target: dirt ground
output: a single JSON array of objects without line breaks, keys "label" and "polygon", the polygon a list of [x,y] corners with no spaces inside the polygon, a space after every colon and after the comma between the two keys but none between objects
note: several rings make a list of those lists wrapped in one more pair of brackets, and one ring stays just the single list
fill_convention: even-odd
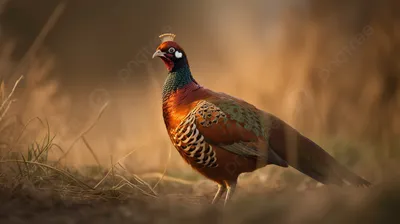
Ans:
[{"label": "dirt ground", "polygon": [[[300,191],[295,189],[263,188],[259,186],[243,185],[239,184],[238,190],[232,202],[224,208],[221,203],[215,206],[208,205],[212,197],[215,187],[212,183],[206,182],[197,183],[193,185],[161,183],[158,188],[158,193],[157,197],[146,196],[140,193],[134,193],[123,196],[120,192],[114,191],[82,192],[76,197],[66,197],[62,192],[42,186],[40,190],[27,181],[20,181],[17,185],[13,186],[2,185],[0,192],[0,223],[96,223],[183,223],[187,222],[194,223],[395,223],[400,206],[400,184],[382,184],[366,189],[323,187]],[[103,195],[104,197],[93,197],[93,195]]]}]

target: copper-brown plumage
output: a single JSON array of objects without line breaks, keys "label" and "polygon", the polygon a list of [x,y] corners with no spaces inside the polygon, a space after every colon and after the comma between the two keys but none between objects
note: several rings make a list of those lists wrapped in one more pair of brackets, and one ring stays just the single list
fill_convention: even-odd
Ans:
[{"label": "copper-brown plumage", "polygon": [[185,161],[204,176],[218,183],[219,189],[214,198],[213,203],[217,201],[225,191],[227,191],[225,202],[233,195],[238,177],[241,173],[253,171],[268,164],[272,164],[284,167],[292,166],[301,172],[322,183],[339,185],[348,184],[358,186],[370,186],[369,182],[353,173],[340,164],[318,145],[272,114],[265,112],[246,102],[223,93],[217,93],[198,84],[193,77],[184,50],[173,40],[174,36],[167,34],[161,37],[167,39],[159,46],[153,56],[161,57],[169,72],[163,87],[163,115],[168,134],[172,142]]}]

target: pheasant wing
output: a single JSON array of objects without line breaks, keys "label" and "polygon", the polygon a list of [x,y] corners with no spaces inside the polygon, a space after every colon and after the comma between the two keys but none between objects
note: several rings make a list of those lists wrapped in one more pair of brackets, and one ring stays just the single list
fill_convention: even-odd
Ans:
[{"label": "pheasant wing", "polygon": [[199,101],[191,114],[195,119],[196,126],[199,131],[209,143],[220,147],[231,152],[242,156],[262,158],[263,157],[267,157],[266,139],[268,130],[266,130],[267,124],[266,125],[267,120],[260,119],[259,112],[255,107],[243,101],[230,97],[215,97]]}]

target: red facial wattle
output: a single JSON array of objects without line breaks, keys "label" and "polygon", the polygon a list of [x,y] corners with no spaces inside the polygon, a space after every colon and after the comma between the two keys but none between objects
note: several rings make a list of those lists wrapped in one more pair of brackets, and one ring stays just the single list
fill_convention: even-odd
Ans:
[{"label": "red facial wattle", "polygon": [[168,57],[161,57],[162,60],[165,64],[169,72],[170,71],[173,69],[174,65],[173,61],[167,56]]}]

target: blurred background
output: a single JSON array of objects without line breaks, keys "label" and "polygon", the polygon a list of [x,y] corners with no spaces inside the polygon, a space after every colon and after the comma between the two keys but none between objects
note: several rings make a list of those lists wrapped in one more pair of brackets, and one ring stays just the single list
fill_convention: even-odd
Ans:
[{"label": "blurred background", "polygon": [[[96,161],[82,140],[73,141],[93,124],[96,124],[85,136],[101,165],[108,166],[111,156],[117,160],[134,150],[123,162],[133,172],[161,172],[168,163],[168,172],[198,177],[181,159],[176,150],[172,148],[171,161],[168,160],[171,147],[162,118],[161,107],[161,88],[167,73],[162,61],[150,58],[159,43],[158,35],[167,32],[175,32],[177,42],[185,49],[196,80],[206,87],[242,98],[262,109],[273,113],[325,148],[340,161],[365,178],[375,182],[394,174],[400,158],[400,16],[400,2],[395,0],[304,0],[198,1],[71,0],[67,1],[49,0],[1,0],[0,6],[0,81],[4,82],[6,96],[18,78],[24,75],[13,96],[16,100],[1,123],[0,143],[2,147],[14,144],[25,124],[31,121],[13,150],[26,150],[27,145],[47,132],[47,128],[32,118],[38,117],[49,122],[50,132],[56,136],[54,140],[61,148],[71,150],[62,162],[75,167],[95,165]],[[95,119],[105,102],[110,102],[99,120]],[[259,171],[267,176],[275,170],[270,167]],[[51,155],[55,160],[63,155],[58,151],[53,151]]]}]

